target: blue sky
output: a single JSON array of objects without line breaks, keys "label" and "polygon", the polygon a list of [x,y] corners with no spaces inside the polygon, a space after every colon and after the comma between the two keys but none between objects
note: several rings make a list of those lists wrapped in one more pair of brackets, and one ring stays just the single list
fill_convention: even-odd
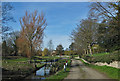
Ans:
[{"label": "blue sky", "polygon": [[100,2],[115,2],[120,0],[0,0],[3,2],[97,2],[95,1]]},{"label": "blue sky", "polygon": [[13,11],[13,15],[15,19],[18,22],[14,23],[9,23],[13,28],[14,31],[19,30],[21,29],[19,21],[20,17],[24,16],[26,10],[30,11],[31,12],[35,11],[33,10],[38,10],[39,12],[43,11],[45,14],[45,18],[46,16],[48,26],[47,27],[45,30],[45,35],[43,45],[44,43],[43,48],[47,47],[47,44],[50,39],[53,41],[54,47],[55,49],[57,45],[62,44],[64,48],[68,48],[71,43],[70,38],[71,33],[73,29],[75,29],[77,22],[78,24],[80,20],[83,19],[87,18],[87,14],[88,16],[90,2],[12,2],[13,7],[14,5],[15,10]]}]

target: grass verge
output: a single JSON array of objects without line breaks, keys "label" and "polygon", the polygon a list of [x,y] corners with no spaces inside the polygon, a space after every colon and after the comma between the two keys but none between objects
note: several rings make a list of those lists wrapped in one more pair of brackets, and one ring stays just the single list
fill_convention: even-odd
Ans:
[{"label": "grass verge", "polygon": [[69,73],[70,69],[70,65],[71,61],[69,59],[68,62],[68,67],[66,68],[66,72],[63,70],[65,69],[63,69],[59,71],[54,75],[49,76],[51,77],[46,78],[46,80],[44,81],[52,81],[52,80],[56,81],[60,81],[64,79],[66,76],[67,78],[67,76]]},{"label": "grass verge", "polygon": [[111,67],[104,65],[106,66],[100,66],[86,63],[81,59],[80,59],[84,64],[92,68],[104,73],[105,74],[110,78],[115,79],[119,79],[120,76],[119,75],[120,69],[114,68],[115,67]]}]

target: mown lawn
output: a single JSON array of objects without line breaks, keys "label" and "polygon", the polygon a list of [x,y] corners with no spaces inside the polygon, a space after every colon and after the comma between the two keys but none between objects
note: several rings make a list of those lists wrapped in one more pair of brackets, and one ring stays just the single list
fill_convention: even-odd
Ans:
[{"label": "mown lawn", "polygon": [[[86,63],[81,59],[80,59],[84,64],[99,71],[104,73],[105,74],[110,78],[114,79],[118,79],[120,76],[119,75],[120,69],[114,68],[115,67],[103,66],[99,66]],[[119,77],[118,78],[118,76],[119,76]]]}]

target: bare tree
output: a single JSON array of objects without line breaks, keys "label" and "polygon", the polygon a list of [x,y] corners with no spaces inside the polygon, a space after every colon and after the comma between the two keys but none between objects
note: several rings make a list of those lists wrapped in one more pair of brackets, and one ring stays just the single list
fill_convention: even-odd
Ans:
[{"label": "bare tree", "polygon": [[8,22],[16,22],[12,14],[12,12],[14,9],[13,5],[7,2],[8,3],[2,3],[2,7],[0,5],[0,8],[3,8],[1,9],[2,11],[1,10],[2,14],[2,17],[0,20],[0,23],[2,18],[2,32],[3,38],[4,39],[6,38],[4,37],[8,35],[8,31],[10,31],[12,27],[8,25]]},{"label": "bare tree", "polygon": [[50,55],[53,50],[53,45],[52,40],[49,40],[48,44],[48,48],[50,52]]},{"label": "bare tree", "polygon": [[[0,34],[2,34],[2,3],[0,3]],[[0,35],[0,37],[1,37],[1,36]]]},{"label": "bare tree", "polygon": [[[118,49],[120,49],[120,40],[119,42],[120,38],[120,31],[119,33],[120,27],[120,1],[116,2],[102,3],[99,2],[95,3],[92,3],[90,7],[91,7],[90,11],[89,16],[90,17],[97,20],[100,24],[99,32],[100,32],[99,40],[100,44],[106,48],[111,49],[115,49],[113,48]],[[102,32],[105,31],[107,32]],[[103,42],[104,40],[104,44]]]},{"label": "bare tree", "polygon": [[91,44],[97,41],[97,25],[94,20],[90,19],[84,19],[86,20],[82,20],[80,24],[78,24],[76,29],[74,30],[73,30],[72,34],[72,38],[74,41],[75,48],[77,49],[77,53],[78,53],[82,54],[87,52],[88,48],[91,55],[92,53],[91,48]]},{"label": "bare tree", "polygon": [[89,6],[91,7],[90,11],[89,16],[98,20],[102,20],[100,19],[105,20],[110,20],[108,19],[112,18],[118,21],[118,18],[115,17],[119,14],[117,14],[119,10],[118,6],[119,8],[118,2],[114,2],[113,4],[113,2],[105,3],[95,2],[97,3],[93,3]]},{"label": "bare tree", "polygon": [[98,2],[96,3],[92,3],[90,7],[91,7],[89,14],[89,18],[90,17],[99,21],[100,22],[101,20],[102,24],[104,22],[110,22],[111,24],[111,21],[115,23],[116,24],[111,25],[111,27],[115,28],[116,25],[117,32],[120,36],[120,31],[119,33],[120,27],[120,0],[119,2],[115,2],[103,3]]},{"label": "bare tree", "polygon": [[42,41],[44,33],[44,29],[45,29],[47,25],[46,20],[43,13],[41,11],[41,14],[38,14],[38,11],[36,10],[32,13],[28,13],[28,11],[25,12],[25,16],[24,16],[20,19],[21,29],[22,27],[21,34],[21,38],[25,40],[27,42],[25,42],[27,45],[29,49],[27,50],[30,50],[29,57],[32,55],[33,55],[33,49],[37,49],[37,46],[38,48],[41,44],[43,40]]},{"label": "bare tree", "polygon": [[[18,50],[17,41],[20,35],[20,32],[18,31],[14,31],[16,32],[11,32],[11,33],[8,38],[7,40],[6,38],[7,45],[8,47],[14,49],[12,50],[11,50],[15,56],[18,54]],[[9,50],[8,49],[8,51],[9,51]]]}]

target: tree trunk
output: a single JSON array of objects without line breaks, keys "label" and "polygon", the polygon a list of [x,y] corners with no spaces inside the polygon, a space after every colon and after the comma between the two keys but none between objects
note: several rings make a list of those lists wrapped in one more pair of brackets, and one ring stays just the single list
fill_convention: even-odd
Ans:
[{"label": "tree trunk", "polygon": [[86,50],[84,48],[84,52],[86,55]]},{"label": "tree trunk", "polygon": [[31,46],[31,53],[30,58],[32,55],[32,43]]},{"label": "tree trunk", "polygon": [[[118,12],[118,27],[120,30],[120,2],[119,0],[118,5],[119,5]],[[119,30],[118,31],[120,34]]]},{"label": "tree trunk", "polygon": [[92,56],[92,49],[90,47],[90,53]]},{"label": "tree trunk", "polygon": [[87,50],[87,54],[89,54],[89,50]]},{"label": "tree trunk", "polygon": [[[120,30],[119,32],[120,28],[120,0],[118,3],[119,8],[118,9],[118,40],[120,40]],[[118,46],[120,46],[120,42],[119,41]]]},{"label": "tree trunk", "polygon": [[92,56],[92,50],[90,44],[89,44],[88,48],[89,46],[89,51]]},{"label": "tree trunk", "polygon": [[119,6],[118,11],[118,35],[120,35],[120,31],[119,33],[120,27],[120,0],[118,3]]},{"label": "tree trunk", "polygon": [[30,39],[30,53],[29,58],[31,58],[32,54],[32,41]]}]

